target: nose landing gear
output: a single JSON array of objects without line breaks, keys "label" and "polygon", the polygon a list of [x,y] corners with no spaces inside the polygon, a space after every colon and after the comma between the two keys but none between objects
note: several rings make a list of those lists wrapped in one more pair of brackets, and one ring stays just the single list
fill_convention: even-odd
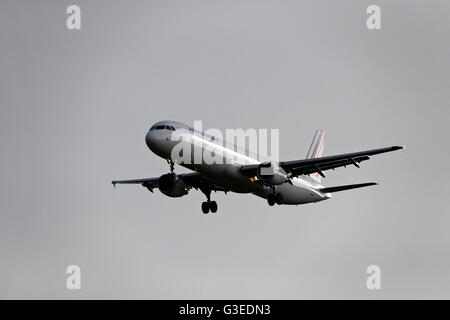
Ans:
[{"label": "nose landing gear", "polygon": [[167,160],[167,162],[170,166],[170,172],[173,173],[174,169],[174,162],[169,158],[165,159]]}]

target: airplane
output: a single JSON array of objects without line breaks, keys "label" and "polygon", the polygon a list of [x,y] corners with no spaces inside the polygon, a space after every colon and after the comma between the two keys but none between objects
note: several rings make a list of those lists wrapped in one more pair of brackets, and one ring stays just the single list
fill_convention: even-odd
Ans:
[{"label": "airplane", "polygon": [[[221,145],[214,136],[207,135],[202,132],[197,132],[191,127],[180,122],[167,120],[155,123],[149,130],[145,138],[148,148],[157,155],[167,161],[170,166],[170,172],[157,177],[127,180],[112,180],[114,187],[118,184],[139,184],[151,191],[157,188],[165,195],[171,197],[181,197],[187,195],[192,188],[199,190],[205,194],[207,200],[201,204],[203,214],[216,213],[218,208],[216,201],[211,201],[211,192],[224,191],[222,192],[250,193],[265,199],[269,206],[280,205],[296,205],[317,202],[330,199],[332,193],[347,190],[375,185],[374,182],[328,187],[323,186],[321,178],[325,178],[325,171],[341,167],[352,166],[359,168],[361,162],[368,160],[370,156],[402,149],[404,146],[394,146],[364,151],[328,156],[323,156],[324,144],[324,131],[319,129],[316,132],[305,159],[286,161],[275,161],[255,155],[247,155],[234,146]],[[230,161],[209,164],[204,161],[181,161],[171,158],[173,148],[180,141],[172,138],[175,133],[183,138],[193,150],[192,157],[199,148],[201,152],[209,148]],[[173,171],[175,163],[194,171],[189,173],[177,174]]]}]

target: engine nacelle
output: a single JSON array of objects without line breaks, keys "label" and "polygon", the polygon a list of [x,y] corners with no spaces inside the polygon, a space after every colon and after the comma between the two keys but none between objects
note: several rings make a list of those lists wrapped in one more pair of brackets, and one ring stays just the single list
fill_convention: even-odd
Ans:
[{"label": "engine nacelle", "polygon": [[271,162],[264,162],[266,163],[261,163],[258,168],[257,173],[258,179],[269,185],[279,185],[284,183],[288,181],[287,173],[280,167],[275,163]]},{"label": "engine nacelle", "polygon": [[188,194],[188,188],[184,181],[178,177],[175,173],[168,173],[161,176],[158,181],[158,187],[161,192],[166,195],[170,197],[180,197]]}]

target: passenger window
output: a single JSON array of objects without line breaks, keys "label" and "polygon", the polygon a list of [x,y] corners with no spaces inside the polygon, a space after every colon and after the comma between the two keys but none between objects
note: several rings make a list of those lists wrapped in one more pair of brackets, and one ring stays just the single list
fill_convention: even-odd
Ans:
[{"label": "passenger window", "polygon": [[157,128],[155,129],[160,130],[165,128],[165,126],[163,125],[159,125],[155,127]]}]

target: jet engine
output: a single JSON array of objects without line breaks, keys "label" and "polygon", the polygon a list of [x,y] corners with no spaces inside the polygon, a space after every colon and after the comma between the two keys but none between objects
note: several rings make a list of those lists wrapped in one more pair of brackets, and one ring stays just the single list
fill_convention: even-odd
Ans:
[{"label": "jet engine", "polygon": [[166,195],[170,197],[181,197],[188,194],[188,187],[183,180],[178,177],[175,173],[168,173],[161,176],[158,181],[158,187],[161,192]]},{"label": "jet engine", "polygon": [[269,185],[279,185],[284,183],[288,181],[287,173],[277,164],[272,162],[266,162],[260,164],[257,171],[257,175],[258,179]]}]

